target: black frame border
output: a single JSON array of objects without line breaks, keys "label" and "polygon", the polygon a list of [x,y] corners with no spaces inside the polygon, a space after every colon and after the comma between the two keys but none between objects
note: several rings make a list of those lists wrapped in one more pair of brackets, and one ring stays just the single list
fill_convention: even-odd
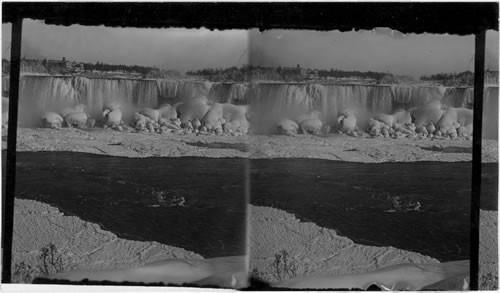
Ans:
[{"label": "black frame border", "polygon": [[8,136],[7,147],[6,189],[2,197],[2,246],[3,250],[2,283],[10,283],[11,270],[16,161],[17,127],[21,52],[22,18],[42,19],[47,24],[68,25],[72,24],[141,27],[175,27],[221,29],[246,29],[257,28],[261,30],[281,28],[288,29],[339,30],[345,31],[386,27],[405,33],[446,33],[462,35],[475,34],[475,68],[483,68],[475,71],[474,95],[473,166],[471,208],[471,253],[470,290],[478,290],[479,250],[479,215],[481,183],[481,146],[483,97],[485,32],[489,29],[498,30],[498,2],[466,3],[365,3],[361,2],[339,3],[188,3],[88,2],[84,3],[54,2],[3,2],[2,23],[12,23],[12,38],[9,104]]}]

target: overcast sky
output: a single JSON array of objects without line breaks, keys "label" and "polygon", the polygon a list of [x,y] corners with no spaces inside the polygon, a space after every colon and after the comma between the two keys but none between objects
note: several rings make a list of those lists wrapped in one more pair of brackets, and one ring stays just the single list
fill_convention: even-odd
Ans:
[{"label": "overcast sky", "polygon": [[[442,72],[460,72],[468,69],[473,71],[474,41],[474,36],[437,35],[433,34],[411,34],[405,35],[389,29],[375,29],[374,31],[344,32],[334,31],[330,32],[279,30],[268,31],[261,34],[257,31],[251,31],[250,48],[252,64],[263,64],[295,66],[299,64],[303,67],[350,70],[391,72],[397,74],[419,76],[423,74]],[[488,31],[487,36],[486,66],[498,70],[498,32]]]},{"label": "overcast sky", "polygon": [[[113,64],[118,64],[152,66],[183,71],[208,67],[227,67],[235,65],[239,66],[247,63],[247,57],[243,56],[240,61],[241,55],[248,50],[248,33],[243,30],[213,31],[205,29],[196,30],[178,29],[157,29],[117,28],[73,25],[68,27],[62,26],[46,25],[39,21],[25,20],[23,24],[23,39],[22,48],[24,57],[31,58],[65,59],[89,62],[101,62]],[[10,54],[9,47],[11,35],[11,24],[2,24],[2,45],[5,55]]]},{"label": "overcast sky", "polygon": [[[69,27],[46,25],[39,21],[25,20],[23,27],[23,56],[30,58],[66,59],[89,62],[102,62],[114,64],[143,65],[183,71],[211,67],[219,67],[240,66],[249,62],[267,66],[295,66],[299,64],[303,67],[315,68],[389,72],[416,76],[440,72],[458,72],[466,70],[473,70],[474,36],[437,35],[427,34],[410,34],[406,35],[387,29],[377,29],[373,31],[347,32],[334,31],[330,32],[273,30],[264,32],[236,30],[221,31],[177,29],[149,29],[94,27],[74,25]],[[487,43],[486,66],[498,70],[498,32],[491,31],[487,32]],[[10,52],[11,24],[2,24],[2,52],[8,59]]]}]

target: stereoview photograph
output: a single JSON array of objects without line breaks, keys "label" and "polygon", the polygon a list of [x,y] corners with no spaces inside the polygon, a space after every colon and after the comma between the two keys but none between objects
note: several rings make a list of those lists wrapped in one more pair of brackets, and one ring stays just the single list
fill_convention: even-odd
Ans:
[{"label": "stereoview photograph", "polygon": [[[258,281],[269,288],[298,289],[467,290],[470,282],[472,161],[475,35],[404,33],[388,28],[352,31],[279,30],[211,30],[204,28],[143,28],[45,24],[42,20],[24,19],[22,32],[16,155],[11,274],[11,283],[126,284],[217,287],[243,289]],[[497,234],[498,194],[498,31],[486,31],[482,133],[482,164],[479,287],[484,290],[498,290]],[[7,134],[14,129],[8,125],[13,23],[2,23],[2,133],[3,183],[6,179]]]}]

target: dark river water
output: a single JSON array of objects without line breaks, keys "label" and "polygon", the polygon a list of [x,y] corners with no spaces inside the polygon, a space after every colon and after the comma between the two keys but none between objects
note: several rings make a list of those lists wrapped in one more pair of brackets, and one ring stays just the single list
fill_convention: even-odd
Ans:
[{"label": "dark river water", "polygon": [[[126,158],[67,152],[19,152],[17,156],[17,172],[16,197],[37,200],[53,205],[66,213],[94,223],[126,239],[157,242],[181,247],[211,257],[245,254],[246,222],[245,169],[250,166],[251,190],[251,204],[274,207],[293,213],[302,220],[314,222],[320,226],[331,228],[361,244],[395,247],[418,252],[445,261],[469,258],[470,201],[472,164],[428,162],[368,164],[305,159],[261,159],[248,161],[234,158],[218,159],[185,157],[181,158]],[[497,210],[497,164],[483,164],[482,209]]]},{"label": "dark river water", "polygon": [[245,171],[245,161],[241,159],[155,158],[125,158],[66,152],[19,152],[17,156],[16,197],[36,200],[53,205],[68,214],[75,215],[86,221],[97,223],[104,229],[112,232],[126,239],[146,241],[157,241],[161,243],[181,247],[198,253],[206,257],[241,255],[245,253],[246,226]]},{"label": "dark river water", "polygon": [[[251,160],[251,204],[274,207],[294,213],[300,220],[313,222],[323,227],[331,228],[361,244],[380,246],[392,246],[425,254],[443,261],[469,259],[470,212],[472,163],[451,163],[427,162],[367,164],[304,159]],[[498,169],[497,164],[483,164],[482,209],[497,209],[497,187]]]}]

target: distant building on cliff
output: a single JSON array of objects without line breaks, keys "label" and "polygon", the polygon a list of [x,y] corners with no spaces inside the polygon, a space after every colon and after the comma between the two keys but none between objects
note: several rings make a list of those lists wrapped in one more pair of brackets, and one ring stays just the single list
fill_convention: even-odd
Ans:
[{"label": "distant building on cliff", "polygon": [[78,62],[74,61],[70,61],[63,57],[62,60],[51,60],[45,59],[41,62],[45,67],[51,71],[59,71],[60,73],[76,71],[83,71],[84,67],[83,63]]},{"label": "distant building on cliff", "polygon": [[281,72],[280,70],[281,75],[286,77],[289,78],[297,79],[301,79],[307,76],[307,72],[305,68],[301,68],[298,64],[296,68],[287,67],[281,68]]},{"label": "distant building on cliff", "polygon": [[84,69],[84,65],[83,63],[79,63],[75,61],[71,62],[71,69],[75,70],[76,71],[84,71],[85,67]]}]

